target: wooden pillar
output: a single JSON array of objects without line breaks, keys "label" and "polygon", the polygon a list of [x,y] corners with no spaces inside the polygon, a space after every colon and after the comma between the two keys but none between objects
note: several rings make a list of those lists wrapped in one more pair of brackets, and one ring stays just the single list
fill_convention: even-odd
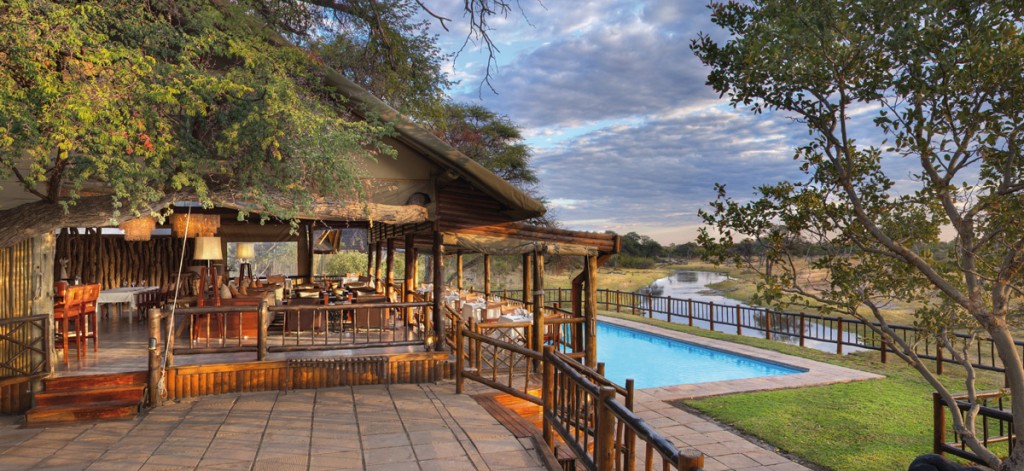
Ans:
[{"label": "wooden pillar", "polygon": [[522,271],[522,300],[525,309],[529,310],[531,305],[532,279],[533,279],[532,256],[531,254],[523,254]]},{"label": "wooden pillar", "polygon": [[533,269],[534,286],[533,297],[533,318],[534,324],[533,337],[533,349],[538,352],[543,352],[543,341],[545,332],[544,321],[544,308],[545,304],[544,295],[544,257],[543,252],[535,252],[533,256],[534,260]]},{"label": "wooden pillar", "polygon": [[[432,308],[434,333],[435,340],[434,349],[440,352],[444,347],[444,326],[441,306],[442,302],[444,281],[443,278],[443,255],[442,234],[440,231],[435,231],[433,243],[433,304]],[[461,286],[461,273],[459,279]]]},{"label": "wooden pillar", "polygon": [[[580,274],[573,278],[571,285],[571,310],[573,318],[584,318],[583,307],[583,287],[586,277],[587,271],[584,257],[584,267]],[[572,339],[573,345],[573,353],[584,352],[591,326],[585,322],[581,325],[577,323],[572,330],[574,334]]]},{"label": "wooden pillar", "polygon": [[312,280],[313,252],[311,241],[311,228],[308,223],[303,223],[299,231],[297,253],[298,259],[296,276],[305,277],[307,281]]},{"label": "wooden pillar", "polygon": [[374,257],[374,276],[373,274],[374,285],[378,292],[380,292],[381,276],[381,261],[382,245],[379,241],[374,244],[374,249],[375,253]]},{"label": "wooden pillar", "polygon": [[598,261],[596,255],[588,255],[586,258],[586,277],[585,286],[586,290],[584,304],[584,313],[586,329],[586,350],[585,355],[586,361],[586,365],[592,368],[597,366],[597,340],[596,327],[597,305],[597,281]]},{"label": "wooden pillar", "polygon": [[395,242],[394,238],[387,238],[387,255],[385,281],[384,283],[385,287],[385,295],[390,301],[393,288],[392,286],[394,281],[393,277],[394,273],[393,274],[395,251]]},{"label": "wooden pillar", "polygon": [[367,265],[366,272],[367,276],[371,276],[372,272],[374,260],[374,247],[375,243],[368,243],[367,250]]},{"label": "wooden pillar", "polygon": [[[414,263],[415,259],[415,250],[414,245],[415,237],[412,233],[406,235],[405,240],[405,274],[403,286],[403,291],[401,295],[402,302],[413,302],[412,296],[414,292],[414,273],[415,267]],[[413,308],[405,308],[405,318],[407,325],[411,322],[413,312]]]},{"label": "wooden pillar", "polygon": [[463,257],[461,251],[456,253],[456,272],[457,286],[457,290],[461,293],[463,289]]},{"label": "wooden pillar", "polygon": [[484,272],[483,276],[484,290],[485,297],[490,298],[491,294],[491,259],[489,254],[484,254],[483,256]]}]

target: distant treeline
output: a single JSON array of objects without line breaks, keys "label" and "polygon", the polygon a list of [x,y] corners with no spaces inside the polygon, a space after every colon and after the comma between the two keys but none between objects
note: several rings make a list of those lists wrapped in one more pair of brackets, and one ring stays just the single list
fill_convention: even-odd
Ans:
[{"label": "distant treeline", "polygon": [[[670,262],[702,257],[706,251],[697,242],[663,245],[648,236],[631,232],[622,236],[620,253],[609,261],[609,266],[624,268],[652,268],[659,262]],[[749,261],[763,257],[765,250],[764,245],[752,239],[745,239],[733,245],[730,250],[741,258]],[[815,257],[824,255],[830,251],[825,245],[807,241],[794,241],[798,246],[794,253],[807,257]],[[950,242],[937,242],[930,245],[930,251],[936,259],[942,259],[949,256],[952,246]]]}]

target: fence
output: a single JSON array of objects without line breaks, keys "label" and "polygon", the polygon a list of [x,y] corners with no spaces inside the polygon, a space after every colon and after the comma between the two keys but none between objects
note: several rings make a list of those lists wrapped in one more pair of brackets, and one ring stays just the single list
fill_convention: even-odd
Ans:
[{"label": "fence", "polygon": [[[1004,406],[1008,399],[1003,391],[989,391],[976,394],[977,401],[981,406],[976,417],[975,425],[979,439],[986,448],[999,443],[1007,443],[1006,457],[1012,452],[1015,435],[1013,416]],[[947,407],[939,393],[933,393],[933,451],[940,454],[949,453],[981,464],[985,464],[976,454],[968,450],[962,437],[952,429],[947,420]],[[966,421],[966,415],[973,405],[966,401],[966,395],[954,396],[957,401],[957,412]],[[948,431],[952,431],[952,441],[947,441]]]},{"label": "fence", "polygon": [[[169,337],[174,355],[220,353],[253,352],[260,361],[272,352],[310,351],[421,345],[427,342],[432,302],[382,303],[318,305],[272,306],[265,303],[245,306],[213,306],[177,309],[174,314],[175,332]],[[168,322],[169,315],[161,315],[164,323]],[[402,313],[411,309],[412,316]]]},{"label": "fence", "polygon": [[[455,329],[456,391],[462,393],[466,378],[543,407],[543,434],[549,448],[554,449],[554,431],[573,450],[581,466],[589,470],[606,471],[616,470],[633,471],[640,460],[649,471],[657,461],[663,470],[697,471],[703,466],[703,455],[696,452],[682,452],[632,412],[633,400],[632,380],[624,388],[608,380],[598,371],[592,370],[556,350],[556,345],[547,345],[543,354],[509,341],[481,333],[479,327],[470,322],[465,327]],[[637,457],[638,440],[644,445],[644,457]],[[538,367],[542,367],[543,375],[539,382],[535,377]],[[537,386],[541,386],[539,398]]]},{"label": "fence", "polygon": [[[759,307],[735,305],[724,305],[689,299],[680,299],[643,293],[598,289],[597,306],[605,310],[672,322],[725,333],[769,339],[841,354],[865,350],[878,351],[883,364],[888,358],[888,348],[870,327],[880,325],[855,319],[775,310]],[[957,364],[951,355],[944,355],[943,348],[925,332],[912,326],[889,325],[896,335],[915,347],[916,354],[923,359],[935,361],[937,373],[942,375],[945,363]],[[953,341],[960,343],[973,342],[973,348],[967,353],[972,366],[978,369],[996,372],[1005,372],[995,350],[994,343],[989,338],[973,338],[969,335],[957,333]],[[545,289],[545,301],[553,303],[571,302],[571,290],[559,288]],[[522,290],[504,290],[500,295],[515,299],[522,299]],[[1020,355],[1024,356],[1024,341],[1016,340]]]}]

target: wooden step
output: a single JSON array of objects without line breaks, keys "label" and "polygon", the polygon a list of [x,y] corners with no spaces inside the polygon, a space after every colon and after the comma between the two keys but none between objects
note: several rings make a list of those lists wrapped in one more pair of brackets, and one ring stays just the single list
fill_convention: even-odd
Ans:
[{"label": "wooden step", "polygon": [[147,371],[136,371],[138,372],[117,373],[77,376],[69,376],[50,378],[44,379],[44,390],[48,392],[61,391],[80,391],[93,388],[100,388],[113,386],[144,385],[147,381]]},{"label": "wooden step", "polygon": [[44,391],[35,395],[35,407],[45,407],[74,404],[104,403],[114,401],[133,401],[137,404],[142,402],[145,385],[132,384],[125,386],[118,385],[80,390],[70,390]]},{"label": "wooden step", "polygon": [[33,408],[26,413],[26,427],[37,427],[75,422],[111,419],[131,419],[137,416],[139,408],[139,401],[121,400],[123,401],[112,401],[84,404],[68,404]]}]

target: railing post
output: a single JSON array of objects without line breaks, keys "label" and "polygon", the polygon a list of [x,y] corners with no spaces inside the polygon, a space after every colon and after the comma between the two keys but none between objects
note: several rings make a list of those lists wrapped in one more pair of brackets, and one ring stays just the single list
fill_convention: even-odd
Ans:
[{"label": "railing post", "polygon": [[544,352],[542,394],[542,434],[545,442],[550,450],[554,451],[555,442],[548,414],[553,413],[554,405],[554,387],[555,383],[554,372],[554,365],[549,359],[553,354],[553,346],[545,346]]},{"label": "railing post", "polygon": [[616,290],[616,312],[621,312],[621,291]]},{"label": "railing post", "polygon": [[[801,312],[800,313],[799,338],[799,345],[803,348],[805,345],[805,325],[806,321],[805,317],[805,313]],[[884,358],[884,352],[883,355]]]},{"label": "railing post", "polygon": [[939,376],[943,374],[943,345],[937,341],[936,344],[936,372]]},{"label": "railing post", "polygon": [[647,295],[648,299],[648,317],[652,319],[653,319],[654,307],[654,301],[655,297],[653,295],[649,294]]},{"label": "railing post", "polygon": [[268,353],[268,339],[267,335],[269,312],[269,307],[266,301],[260,303],[257,313],[258,318],[257,320],[259,328],[257,342],[257,360],[262,361],[266,360]]},{"label": "railing post", "polygon": [[843,334],[843,318],[839,316],[837,325],[838,329],[837,336],[837,354],[842,356]]},{"label": "railing post", "polygon": [[704,469],[704,453],[689,454],[681,452],[678,456],[677,470],[682,471],[696,471]]},{"label": "railing post", "polygon": [[881,356],[880,360],[884,365],[887,361],[887,344],[883,338],[881,342]]},{"label": "railing post", "polygon": [[455,341],[455,347],[456,363],[455,367],[456,371],[456,393],[460,395],[463,391],[464,381],[463,375],[464,363],[464,351],[462,331],[462,322],[455,326],[455,331],[454,335]]},{"label": "railing post", "polygon": [[766,340],[772,340],[771,317],[771,310],[767,308],[764,309],[765,317],[765,336]]},{"label": "railing post", "polygon": [[154,307],[149,309],[148,314],[149,341],[148,358],[148,389],[149,387],[148,401],[150,407],[155,407],[160,405],[160,398],[159,383],[162,376],[161,360],[159,348],[160,342],[160,327],[161,309]]},{"label": "railing post", "polygon": [[738,303],[735,307],[736,323],[737,331],[737,335],[742,336],[742,328],[741,311],[741,307]]},{"label": "railing post", "polygon": [[[625,448],[624,458],[625,471],[634,471],[636,463],[636,442],[635,433],[631,427],[626,427],[623,447]],[[625,405],[628,410],[634,411],[635,393],[635,385],[633,379],[626,379],[625,384],[626,393],[625,400]]]},{"label": "railing post", "polygon": [[693,325],[693,300],[691,299],[687,299],[687,309],[688,321],[688,325],[692,327]]},{"label": "railing post", "polygon": [[938,392],[933,392],[933,452],[940,455],[944,455],[944,447],[946,440],[946,429],[945,406]]},{"label": "railing post", "polygon": [[710,331],[714,331],[714,305],[713,301],[708,303],[709,309],[709,317]]},{"label": "railing post", "polygon": [[667,318],[667,322],[671,323],[672,321],[672,298],[673,297],[669,296],[666,299],[666,310],[665,308]]},{"label": "railing post", "polygon": [[607,408],[606,402],[614,397],[615,389],[608,386],[601,386],[599,390],[599,394],[596,400],[596,409],[597,429],[595,441],[595,462],[596,466],[599,471],[610,471],[614,469],[615,455],[614,443],[615,441],[615,426],[614,428],[615,415],[608,406]]}]

